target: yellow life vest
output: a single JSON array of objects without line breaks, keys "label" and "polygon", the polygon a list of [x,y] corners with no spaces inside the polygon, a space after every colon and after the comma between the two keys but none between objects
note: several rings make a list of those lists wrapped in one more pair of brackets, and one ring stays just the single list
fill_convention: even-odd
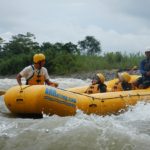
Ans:
[{"label": "yellow life vest", "polygon": [[94,84],[96,85],[90,85],[86,91],[85,93],[91,94],[98,93],[100,92],[98,86],[98,84]]},{"label": "yellow life vest", "polygon": [[40,71],[41,71],[40,69],[38,73],[35,73],[35,70],[33,66],[31,66],[33,70],[33,72],[32,76],[27,79],[26,82],[27,85],[44,85],[45,81],[45,76],[44,75],[40,75]]},{"label": "yellow life vest", "polygon": [[117,84],[116,82],[112,89],[113,92],[118,91],[123,91],[123,89],[121,83],[122,82],[118,82]]},{"label": "yellow life vest", "polygon": [[[123,86],[122,88],[122,84],[123,83],[120,82],[116,83],[112,89],[113,92],[118,91],[124,91]],[[133,85],[134,84],[130,82],[127,84],[130,84],[131,88],[131,90],[133,90],[138,89]]]}]

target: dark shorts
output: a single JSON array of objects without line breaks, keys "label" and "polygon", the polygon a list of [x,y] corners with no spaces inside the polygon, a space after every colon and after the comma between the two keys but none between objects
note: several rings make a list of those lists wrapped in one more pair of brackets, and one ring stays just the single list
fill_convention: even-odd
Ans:
[{"label": "dark shorts", "polygon": [[139,78],[138,78],[137,82],[137,86],[142,85],[144,89],[145,88],[148,88],[150,85],[150,79],[146,79],[146,78],[141,77]]},{"label": "dark shorts", "polygon": [[123,81],[121,84],[123,90],[125,91],[129,90],[132,90],[132,86],[131,83],[130,83]]}]

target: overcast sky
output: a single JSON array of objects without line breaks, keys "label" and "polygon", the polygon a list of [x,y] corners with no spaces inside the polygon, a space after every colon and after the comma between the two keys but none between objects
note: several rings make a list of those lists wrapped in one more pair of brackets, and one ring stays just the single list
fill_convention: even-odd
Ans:
[{"label": "overcast sky", "polygon": [[33,33],[36,37],[36,39],[39,43],[46,42],[52,42],[50,43],[59,42],[72,42],[75,44],[79,41],[84,39],[88,35],[93,36],[100,41],[103,52],[120,51],[125,52],[144,52],[145,48],[150,47],[150,0],[0,0],[0,37],[6,40],[13,35],[16,35],[20,33],[25,34],[29,32]]}]

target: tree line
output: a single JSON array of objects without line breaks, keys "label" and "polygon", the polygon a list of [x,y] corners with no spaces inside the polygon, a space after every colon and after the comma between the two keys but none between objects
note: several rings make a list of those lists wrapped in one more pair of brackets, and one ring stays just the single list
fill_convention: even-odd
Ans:
[{"label": "tree line", "polygon": [[130,68],[135,65],[138,65],[140,60],[144,57],[141,53],[133,54],[129,54],[118,52],[109,52],[102,54],[101,43],[93,36],[86,36],[83,40],[79,41],[75,44],[71,42],[65,43],[55,42],[57,43],[45,42],[41,44],[38,43],[34,34],[28,32],[25,34],[20,34],[12,36],[10,42],[5,42],[0,36],[0,75],[10,75],[15,74],[19,72],[26,66],[32,64],[32,58],[35,53],[44,53],[46,56],[46,63],[45,65],[49,73],[54,74],[62,75],[74,73],[79,72],[85,72],[105,69]]}]

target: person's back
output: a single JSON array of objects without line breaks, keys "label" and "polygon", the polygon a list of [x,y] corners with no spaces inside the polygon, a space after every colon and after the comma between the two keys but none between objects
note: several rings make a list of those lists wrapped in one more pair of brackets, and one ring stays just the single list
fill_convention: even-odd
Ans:
[{"label": "person's back", "polygon": [[131,82],[130,83],[131,77],[127,72],[122,72],[124,73],[119,73],[118,78],[118,82],[116,82],[116,83],[112,89],[112,91],[122,91],[133,90],[134,88]]},{"label": "person's back", "polygon": [[150,49],[146,50],[148,51],[145,51],[146,58],[141,61],[140,64],[140,72],[142,76],[138,79],[135,83],[136,86],[141,89],[142,88],[146,88],[150,86]]}]

